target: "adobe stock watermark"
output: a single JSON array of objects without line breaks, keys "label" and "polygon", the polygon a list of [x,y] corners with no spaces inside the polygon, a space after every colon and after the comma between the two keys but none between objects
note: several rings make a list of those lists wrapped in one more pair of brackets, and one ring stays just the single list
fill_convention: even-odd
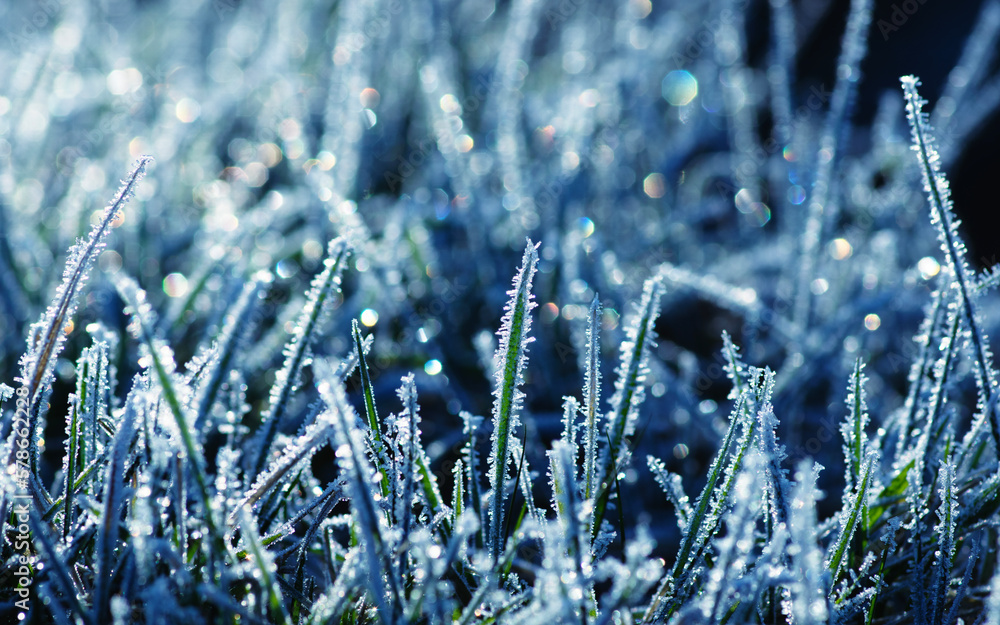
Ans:
[{"label": "adobe stock watermark", "polygon": [[17,583],[12,585],[18,599],[13,603],[20,611],[19,619],[25,620],[28,614],[32,582],[30,516],[31,496],[26,494],[30,475],[29,465],[30,451],[30,433],[28,412],[30,405],[28,388],[22,385],[17,390],[16,408],[12,426],[15,444],[12,453],[15,463],[14,477],[19,491],[12,495],[14,526],[13,546],[17,555],[15,560],[10,561],[12,566],[17,565],[13,572]]},{"label": "adobe stock watermark", "polygon": [[[745,151],[740,155],[739,164],[734,167],[733,174],[735,181],[739,188],[721,179],[717,180],[714,185],[717,191],[728,198],[732,197],[743,188],[751,188],[751,181],[759,170],[765,166],[772,157],[781,153],[785,146],[775,136],[776,129],[771,134],[762,142],[750,150]],[[811,86],[808,95],[803,103],[796,109],[795,120],[800,121],[809,118],[822,109],[832,99],[833,90],[828,90],[825,84]],[[761,189],[761,201],[768,202],[766,189]]]},{"label": "adobe stock watermark", "polygon": [[536,207],[545,210],[556,210],[566,188],[583,170],[583,166],[587,164],[595,168],[600,166],[600,154],[604,148],[614,149],[619,142],[620,127],[604,127],[604,128],[594,136],[592,148],[585,153],[580,155],[580,163],[571,170],[564,170],[560,176],[540,186],[533,200]]},{"label": "adobe stock watermark", "polygon": [[700,25],[685,41],[680,51],[674,53],[671,57],[676,68],[682,69],[698,59],[709,49],[715,47],[718,39],[739,22],[739,14],[743,12],[749,4],[749,0],[736,0],[731,8],[722,9],[716,17],[704,19]]},{"label": "adobe stock watermark", "polygon": [[238,10],[243,0],[212,0],[211,5],[217,16],[221,21],[229,17]]},{"label": "adobe stock watermark", "polygon": [[153,85],[166,82],[166,72],[159,67],[144,67],[138,70],[142,78],[142,84],[134,89],[130,89],[123,94],[114,96],[112,100],[112,113],[101,117],[100,121],[77,142],[60,150],[56,157],[56,168],[63,176],[71,176],[75,173],[77,162],[98,152],[98,150],[107,140],[111,140],[124,134],[134,116],[134,110],[142,106],[146,101],[147,95],[146,85]]},{"label": "adobe stock watermark", "polygon": [[[400,345],[410,344],[415,339],[420,340],[411,328],[421,325],[428,319],[435,319],[442,315],[468,291],[468,286],[457,280],[442,279],[443,286],[434,293],[435,297],[428,305],[414,308],[401,324],[402,329],[396,339],[389,343],[385,351],[376,354],[370,359],[366,357],[366,364],[369,370],[369,375],[372,379],[396,366],[403,353]],[[353,376],[344,382],[348,392],[354,393],[363,391],[361,376]]]},{"label": "adobe stock watermark", "polygon": [[[392,193],[398,191],[409,177],[416,173],[433,151],[447,140],[446,132],[437,132],[435,127],[435,137],[425,137],[415,144],[407,154],[398,158],[394,169],[383,173],[383,181]],[[459,103],[461,113],[476,112],[497,89],[501,82],[494,73],[489,76],[481,76],[472,92]]]},{"label": "adobe stock watermark", "polygon": [[584,4],[586,0],[562,0],[547,9],[545,15],[550,27],[555,27],[565,22],[577,12]]},{"label": "adobe stock watermark", "polygon": [[35,37],[44,29],[50,26],[60,14],[63,7],[69,4],[69,0],[38,0],[34,5],[33,9],[29,9],[19,22],[12,24],[8,23],[7,26],[12,26],[12,30],[3,29],[3,36],[12,50],[18,53],[23,53],[30,42]]},{"label": "adobe stock watermark", "polygon": [[881,19],[877,20],[876,24],[882,36],[884,41],[888,41],[891,34],[897,31],[908,22],[909,18],[916,14],[922,5],[926,4],[927,0],[903,0],[902,2],[892,4],[890,13],[887,19]]}]

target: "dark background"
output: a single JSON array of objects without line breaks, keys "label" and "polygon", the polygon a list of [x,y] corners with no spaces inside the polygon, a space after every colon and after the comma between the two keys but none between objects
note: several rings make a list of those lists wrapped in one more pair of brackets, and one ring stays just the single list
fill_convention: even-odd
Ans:
[{"label": "dark background", "polygon": [[[863,76],[859,86],[857,104],[853,119],[855,126],[866,127],[872,122],[881,96],[887,91],[899,91],[899,76],[916,74],[923,83],[921,94],[929,103],[925,110],[930,112],[943,89],[949,73],[958,61],[983,5],[983,0],[876,0],[868,40],[869,51],[863,65]],[[997,209],[996,183],[1000,173],[1000,116],[995,112],[984,125],[972,135],[970,143],[946,172],[950,181],[957,214],[964,224],[962,229],[969,247],[969,259],[976,267],[983,268],[1000,262],[1000,242],[995,235],[1000,219]],[[803,47],[797,68],[800,82],[833,84],[836,63],[850,2],[837,0],[824,11],[824,2],[807,1],[795,3],[799,29],[806,27],[815,19],[816,26]],[[894,9],[898,7],[907,17],[896,31],[885,28],[886,34],[879,28],[879,20],[891,25]],[[759,37],[761,44],[769,33],[758,24],[748,35],[752,42]],[[995,72],[998,64],[994,57],[991,73]]]}]

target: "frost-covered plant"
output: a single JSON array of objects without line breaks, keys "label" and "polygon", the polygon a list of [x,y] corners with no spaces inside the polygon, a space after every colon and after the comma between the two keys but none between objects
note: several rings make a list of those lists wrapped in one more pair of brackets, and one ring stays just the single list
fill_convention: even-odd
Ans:
[{"label": "frost-covered plant", "polygon": [[[989,0],[930,117],[914,76],[883,98],[870,129],[852,122],[876,10],[871,0],[851,1],[832,90],[806,83],[795,71],[805,39],[802,2],[564,2],[204,1],[0,6],[9,35],[0,56],[0,231],[0,454],[0,615],[30,623],[649,623],[1000,623],[1000,411],[993,349],[1000,268],[975,272],[944,175],[1000,101],[993,56],[1000,33],[1000,2]],[[770,21],[767,60],[752,46],[753,25]],[[116,193],[105,183],[135,160]]]}]

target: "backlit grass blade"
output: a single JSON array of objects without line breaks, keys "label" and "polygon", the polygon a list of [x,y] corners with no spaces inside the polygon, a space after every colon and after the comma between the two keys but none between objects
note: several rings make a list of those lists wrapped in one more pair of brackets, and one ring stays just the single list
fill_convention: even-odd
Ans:
[{"label": "backlit grass blade", "polygon": [[188,410],[188,400],[191,390],[176,380],[174,355],[170,347],[155,334],[156,321],[155,316],[145,294],[132,279],[123,276],[117,280],[116,287],[126,306],[126,311],[132,318],[131,330],[144,347],[148,367],[161,392],[162,398],[173,418],[175,426],[187,456],[186,466],[194,478],[204,510],[203,519],[216,541],[222,541],[212,503],[212,499],[205,474],[203,452],[191,428],[192,424]]},{"label": "backlit grass blade", "polygon": [[639,410],[645,396],[645,383],[648,372],[648,354],[655,346],[655,323],[659,313],[659,304],[663,289],[661,277],[657,276],[647,280],[644,285],[643,294],[635,316],[626,329],[626,338],[621,347],[621,358],[614,393],[610,401],[611,410],[607,417],[607,431],[608,447],[601,456],[602,466],[598,469],[601,479],[594,507],[592,536],[596,537],[600,530],[617,472],[624,468],[622,462],[626,438],[634,432]]},{"label": "backlit grass blade", "polygon": [[844,448],[845,464],[849,469],[846,475],[846,490],[851,490],[860,480],[862,464],[867,451],[868,441],[866,429],[869,418],[865,398],[865,386],[867,378],[864,374],[864,365],[860,358],[857,358],[850,380],[846,402],[848,409],[848,416],[841,426],[841,433],[844,439]]},{"label": "backlit grass blade", "polygon": [[332,368],[324,361],[317,361],[314,365],[317,375],[317,387],[329,410],[329,422],[332,428],[338,462],[342,475],[346,478],[352,502],[352,509],[356,517],[366,553],[368,584],[371,598],[378,606],[383,622],[392,623],[403,613],[401,592],[398,586],[396,573],[388,551],[388,542],[383,534],[383,516],[380,512],[372,488],[374,472],[363,450],[361,432],[353,426],[358,418],[356,413],[347,400],[344,386],[333,374]]},{"label": "backlit grass blade", "polygon": [[373,438],[381,443],[382,432],[374,399],[374,393],[366,360],[362,337],[358,322],[355,318],[352,322],[352,335],[361,378],[367,420]]},{"label": "backlit grass blade", "polygon": [[294,328],[291,341],[286,345],[284,365],[278,372],[271,391],[268,411],[262,418],[261,428],[256,445],[256,457],[252,464],[252,474],[259,474],[266,464],[271,445],[290,398],[297,388],[302,369],[309,360],[310,348],[321,328],[322,322],[340,290],[341,275],[349,254],[349,247],[344,239],[338,238],[330,242],[323,270],[313,280],[305,305]]},{"label": "backlit grass blade", "polygon": [[535,307],[531,287],[538,260],[537,246],[529,240],[525,249],[521,266],[513,281],[513,288],[508,292],[509,298],[498,334],[500,343],[495,358],[496,381],[494,391],[492,449],[489,461],[491,494],[489,500],[489,508],[487,544],[494,561],[498,561],[503,550],[504,538],[501,534],[505,525],[506,485],[511,452],[510,436],[519,424],[518,415],[523,399],[523,393],[519,388],[523,381],[527,355],[527,348],[532,339],[528,337],[531,323],[530,311]]},{"label": "backlit grass blade", "polygon": [[[64,346],[67,336],[67,328],[76,309],[79,295],[86,283],[95,259],[106,245],[106,238],[116,220],[134,193],[153,158],[144,155],[135,164],[113,199],[104,210],[100,220],[92,229],[87,239],[78,241],[69,251],[63,273],[63,279],[53,300],[40,320],[32,326],[28,348],[20,361],[20,383],[27,388],[29,427],[30,466],[34,471],[37,461],[37,425],[40,414],[42,397],[47,393],[53,378],[56,361]],[[13,446],[6,465],[13,464]]]},{"label": "backlit grass blade", "polygon": [[[584,482],[583,495],[586,500],[595,496],[597,473],[597,455],[599,439],[599,409],[601,378],[600,365],[600,330],[602,307],[596,294],[588,313],[586,373],[584,388],[585,437],[584,442]],[[591,525],[589,529],[592,535],[594,530]]]},{"label": "backlit grass blade", "polygon": [[[789,485],[782,464],[785,458],[783,446],[778,443],[776,431],[778,424],[778,420],[774,413],[773,407],[769,400],[760,407],[757,414],[761,455],[764,460],[765,471],[766,475],[767,506],[772,517],[772,528],[788,524],[790,515],[789,500]],[[773,373],[771,379],[769,383],[773,384]]]},{"label": "backlit grass blade", "polygon": [[465,475],[465,470],[463,461],[460,457],[456,462],[453,468],[452,516],[452,526],[457,527],[459,520],[464,512],[465,504],[465,491],[464,487]]},{"label": "backlit grass blade", "polygon": [[[747,386],[737,399],[730,418],[730,424],[721,446],[709,469],[708,479],[698,499],[689,514],[690,520],[683,536],[676,560],[670,572],[661,582],[643,617],[643,623],[650,623],[673,612],[692,580],[695,566],[721,527],[722,514],[730,504],[731,494],[747,453],[753,442],[758,421],[749,408],[749,404],[769,401],[770,384],[753,386]],[[760,370],[751,370],[750,379],[756,381],[760,376]],[[735,350],[731,350],[730,355],[736,354]],[[743,376],[735,376],[741,381]],[[739,369],[733,365],[734,372]]]},{"label": "backlit grass blade", "polygon": [[851,499],[845,499],[845,506],[841,514],[840,530],[827,561],[827,566],[833,577],[831,588],[835,587],[836,583],[844,569],[848,555],[849,547],[857,529],[864,524],[864,518],[867,513],[869,489],[877,461],[877,452],[870,452],[863,461],[860,479],[851,494]]},{"label": "backlit grass blade", "polygon": [[108,622],[110,615],[110,588],[115,569],[115,552],[119,545],[119,531],[121,512],[124,501],[125,488],[124,475],[127,460],[133,446],[137,418],[136,393],[141,393],[137,384],[133,391],[129,394],[112,450],[104,477],[104,508],[100,520],[100,528],[97,539],[97,572],[94,595],[94,621],[100,623]]},{"label": "backlit grass blade", "polygon": [[409,374],[403,378],[398,394],[404,410],[400,418],[408,421],[408,435],[403,443],[406,447],[401,450],[402,458],[398,460],[403,478],[403,488],[398,500],[393,502],[393,506],[402,506],[396,519],[401,527],[401,544],[406,544],[411,529],[412,513],[414,493],[414,461],[419,445],[418,435],[419,429],[419,416],[415,384],[413,374]]},{"label": "backlit grass blade", "polygon": [[[436,478],[430,467],[430,462],[424,449],[418,444],[415,449],[415,463],[418,471],[421,488],[434,517],[438,517],[447,510]],[[447,517],[442,517],[442,528],[446,535],[450,532],[449,523]]]},{"label": "backlit grass blade", "polygon": [[[284,480],[295,472],[325,444],[329,441],[331,433],[330,426],[326,418],[322,417],[306,428],[304,432],[285,448],[282,453],[254,482],[244,495],[239,507],[250,507],[267,495]],[[231,515],[229,521],[233,522],[236,517]],[[236,509],[232,514],[236,515]]]},{"label": "backlit grass blade", "polygon": [[981,397],[980,402],[983,414],[974,427],[978,430],[985,421],[989,426],[995,449],[1000,461],[1000,421],[996,404],[997,382],[992,353],[989,347],[989,339],[983,327],[973,301],[976,280],[967,263],[965,245],[958,232],[959,221],[954,216],[948,180],[940,170],[940,158],[926,115],[922,109],[925,102],[916,91],[921,82],[914,76],[904,76],[901,80],[907,104],[907,117],[911,128],[912,148],[916,153],[930,207],[932,224],[937,228],[939,241],[953,280],[952,288],[957,294],[958,304],[969,333],[968,340],[973,356],[973,365]]},{"label": "backlit grass blade", "polygon": [[737,436],[741,428],[745,427],[744,404],[748,399],[745,393],[737,401],[732,413],[729,427],[718,452],[709,468],[707,482],[693,507],[689,517],[690,521],[682,538],[678,554],[671,571],[662,581],[643,618],[643,623],[651,623],[660,618],[667,603],[672,599],[676,584],[690,565],[690,560],[692,553],[699,551],[702,538],[702,526],[706,524],[711,502],[718,483],[722,477],[726,462],[737,443]]},{"label": "backlit grass blade", "polygon": [[647,465],[654,478],[664,492],[668,501],[674,506],[678,527],[682,533],[686,531],[693,513],[688,496],[685,494],[680,476],[667,470],[665,463],[661,460],[652,456],[647,456]]},{"label": "backlit grass blade", "polygon": [[[565,396],[563,399],[563,413],[562,422],[563,426],[560,439],[570,445],[574,450],[574,457],[579,458],[579,452],[577,438],[577,425],[576,420],[580,410],[579,402],[573,396]],[[576,483],[576,472],[574,472],[573,478]]]},{"label": "backlit grass blade", "polygon": [[386,452],[381,425],[374,399],[374,392],[365,356],[363,341],[357,320],[352,321],[352,334],[358,366],[360,372],[365,408],[373,452],[373,458],[376,464],[376,468],[382,476],[380,481],[382,496],[387,499],[390,495],[390,474],[389,467],[384,465],[383,461],[386,457]]}]

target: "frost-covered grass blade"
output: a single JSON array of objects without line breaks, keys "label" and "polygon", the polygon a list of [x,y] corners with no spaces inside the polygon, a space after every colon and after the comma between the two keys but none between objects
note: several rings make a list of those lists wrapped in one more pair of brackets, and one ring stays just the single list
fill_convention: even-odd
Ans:
[{"label": "frost-covered grass blade", "polygon": [[104,248],[106,239],[114,221],[134,194],[153,158],[145,155],[138,160],[113,199],[104,210],[99,223],[93,227],[87,239],[79,241],[69,250],[62,280],[54,298],[42,318],[32,326],[28,349],[20,361],[20,382],[27,389],[31,464],[33,470],[37,462],[37,426],[41,399],[50,385],[56,360],[65,343],[67,334],[66,330],[76,308],[80,292],[85,285],[96,257]]},{"label": "frost-covered grass blade", "polygon": [[320,330],[322,324],[340,288],[341,277],[349,252],[349,247],[345,240],[338,238],[329,242],[324,268],[313,281],[304,307],[300,315],[291,340],[286,347],[284,364],[277,374],[271,391],[269,408],[262,420],[255,458],[252,467],[253,473],[259,473],[264,467],[270,452],[271,445],[290,398],[297,388],[302,369],[309,361],[311,344]]},{"label": "frost-covered grass blade", "polygon": [[958,232],[958,220],[954,217],[949,183],[940,169],[940,157],[925,114],[922,110],[924,102],[917,91],[920,81],[911,75],[901,79],[907,104],[907,116],[910,124],[914,150],[917,156],[931,212],[931,221],[937,228],[939,241],[953,280],[952,288],[956,293],[963,320],[968,330],[968,341],[972,352],[977,382],[980,389],[982,414],[977,425],[985,424],[989,426],[997,455],[1000,459],[1000,417],[997,413],[996,399],[997,385],[996,374],[989,342],[973,300],[975,282],[967,263],[965,245]]},{"label": "frost-covered grass blade", "polygon": [[530,314],[535,305],[531,291],[532,282],[538,261],[537,246],[529,240],[525,249],[520,268],[514,278],[512,287],[498,333],[500,345],[495,357],[496,378],[494,391],[492,449],[489,460],[490,470],[489,475],[491,490],[489,509],[487,543],[494,560],[498,560],[504,547],[503,530],[506,526],[506,485],[511,448],[510,437],[519,424],[518,416],[523,400],[523,394],[518,387],[522,384],[527,360],[527,348],[532,339],[528,336],[531,325]]},{"label": "frost-covered grass blade", "polygon": [[608,446],[601,457],[601,465],[597,473],[601,478],[595,502],[592,532],[595,536],[600,531],[605,512],[617,474],[622,470],[625,454],[624,446],[627,438],[634,433],[639,408],[645,399],[645,383],[648,372],[649,351],[655,347],[655,323],[659,313],[659,304],[663,289],[661,277],[647,279],[643,288],[643,295],[638,307],[636,316],[626,330],[627,340],[621,345],[621,358],[615,385],[615,392],[610,401],[611,410],[607,417],[607,434]]}]

